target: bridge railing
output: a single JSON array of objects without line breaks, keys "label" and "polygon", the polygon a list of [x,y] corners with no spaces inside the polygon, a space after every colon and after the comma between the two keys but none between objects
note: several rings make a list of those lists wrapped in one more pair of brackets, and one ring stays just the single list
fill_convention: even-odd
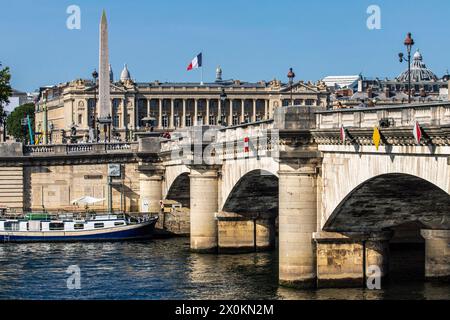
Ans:
[{"label": "bridge railing", "polygon": [[439,126],[450,125],[450,102],[432,102],[434,103],[408,104],[400,105],[344,109],[321,111],[316,112],[316,129],[336,129],[341,127],[368,128],[379,126],[381,120],[387,121],[390,127],[404,127],[413,125],[415,121],[419,121],[420,125],[433,126]]},{"label": "bridge railing", "polygon": [[28,145],[24,146],[24,155],[31,156],[38,156],[59,155],[82,154],[90,154],[88,153],[97,154],[112,153],[129,152],[133,152],[137,151],[138,147],[138,142],[118,142],[116,143],[91,143],[69,144],[45,145]]}]

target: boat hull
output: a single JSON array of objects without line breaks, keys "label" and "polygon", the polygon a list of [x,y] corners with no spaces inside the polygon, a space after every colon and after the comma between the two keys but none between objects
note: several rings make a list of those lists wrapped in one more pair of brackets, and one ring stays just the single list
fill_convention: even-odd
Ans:
[{"label": "boat hull", "polygon": [[130,225],[111,228],[107,228],[99,230],[79,231],[44,232],[22,232],[18,231],[14,232],[0,232],[0,241],[9,242],[72,242],[85,241],[89,242],[100,241],[142,240],[152,238],[156,220],[154,220],[134,225]]}]

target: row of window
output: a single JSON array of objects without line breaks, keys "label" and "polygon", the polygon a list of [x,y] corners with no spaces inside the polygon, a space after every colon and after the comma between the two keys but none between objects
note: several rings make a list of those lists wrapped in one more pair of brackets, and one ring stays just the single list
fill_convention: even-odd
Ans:
[{"label": "row of window", "polygon": [[[18,231],[20,230],[20,226],[19,222],[9,221],[5,222],[4,223],[4,230],[7,231]],[[63,231],[65,230],[64,225],[64,223],[58,222],[52,222],[54,223],[49,223],[49,230],[52,231]],[[74,225],[74,229],[77,230],[84,230],[86,224],[82,223],[77,223],[75,224]],[[97,229],[100,228],[105,228],[104,223],[95,223],[93,227]],[[124,225],[124,221],[120,221],[114,223],[115,226],[119,226]],[[27,230],[29,230],[29,226],[27,222]],[[42,223],[40,226],[40,230],[42,230]]]},{"label": "row of window", "polygon": [[[166,128],[170,126],[170,119],[168,115],[163,115],[161,118],[162,123],[161,125]],[[173,121],[173,127],[177,128],[181,126],[181,121],[182,117],[175,115]],[[214,115],[210,115],[208,125],[218,125],[218,117]],[[231,125],[239,125],[242,118],[238,115],[234,115],[232,118],[232,122]],[[185,116],[185,126],[189,127],[193,125],[193,116]],[[228,125],[229,117],[225,115],[222,115],[219,121],[221,125]],[[204,118],[200,114],[197,118],[197,125],[204,125]],[[247,123],[251,122],[251,117],[245,114],[244,119],[244,123]],[[260,115],[256,115],[256,121],[260,121],[264,118]],[[141,126],[145,126],[142,120],[144,117],[138,119]],[[156,126],[158,122],[154,121],[154,122],[149,125]]]}]

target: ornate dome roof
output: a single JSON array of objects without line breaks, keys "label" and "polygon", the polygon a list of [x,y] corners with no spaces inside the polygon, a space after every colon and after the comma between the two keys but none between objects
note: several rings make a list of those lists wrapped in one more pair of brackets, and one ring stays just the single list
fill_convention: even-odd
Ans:
[{"label": "ornate dome roof", "polygon": [[121,82],[124,82],[128,80],[132,80],[131,79],[130,73],[127,67],[127,64],[125,64],[124,67],[124,69],[122,70],[120,78]]},{"label": "ornate dome roof", "polygon": [[[434,81],[438,80],[437,76],[430,70],[426,66],[423,60],[422,54],[417,50],[413,56],[413,60],[411,66],[411,81],[415,82],[426,81]],[[397,77],[397,81],[401,81],[408,82],[408,70],[407,70]]]}]

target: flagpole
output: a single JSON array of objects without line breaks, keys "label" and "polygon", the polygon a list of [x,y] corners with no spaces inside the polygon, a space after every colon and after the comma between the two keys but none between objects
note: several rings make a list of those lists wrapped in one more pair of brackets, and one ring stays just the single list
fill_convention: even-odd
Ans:
[{"label": "flagpole", "polygon": [[204,85],[203,80],[203,66],[200,67],[201,71],[200,69],[201,75],[201,80],[200,85],[204,86],[202,85]]}]

